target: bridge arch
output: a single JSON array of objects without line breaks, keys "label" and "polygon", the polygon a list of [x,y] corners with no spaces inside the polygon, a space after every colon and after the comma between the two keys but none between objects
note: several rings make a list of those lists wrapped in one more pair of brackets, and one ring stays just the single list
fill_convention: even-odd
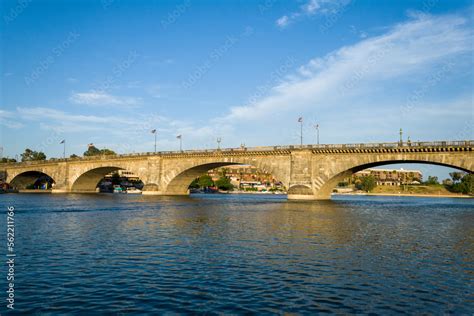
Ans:
[{"label": "bridge arch", "polygon": [[222,167],[236,165],[247,165],[255,167],[262,171],[270,174],[281,182],[288,188],[289,178],[288,168],[282,168],[281,166],[270,159],[259,159],[244,157],[240,157],[241,159],[222,160],[208,159],[202,161],[194,162],[184,163],[173,168],[164,168],[165,172],[162,185],[162,194],[171,195],[186,195],[189,193],[188,189],[193,180],[201,176],[210,170]]},{"label": "bridge arch", "polygon": [[354,164],[347,163],[339,165],[339,168],[330,171],[331,173],[317,177],[313,179],[313,184],[315,188],[315,194],[317,199],[329,199],[333,190],[339,182],[347,178],[360,171],[370,168],[394,164],[402,164],[411,163],[433,165],[448,167],[473,174],[472,165],[469,165],[467,161],[450,159],[446,160],[441,159],[432,155],[431,155],[421,159],[405,159],[395,158],[381,159],[373,161],[366,161]]},{"label": "bridge arch", "polygon": [[33,185],[34,187],[38,182],[42,180],[46,181],[51,184],[55,184],[55,180],[48,174],[42,171],[34,170],[22,172],[14,176],[10,182],[11,186],[17,189],[26,189]]},{"label": "bridge arch", "polygon": [[119,170],[123,170],[123,168],[114,166],[108,166],[104,167],[99,167],[91,169],[80,174],[75,180],[72,184],[71,189],[72,192],[83,193],[96,192],[96,188],[99,183],[104,176],[112,172]]}]

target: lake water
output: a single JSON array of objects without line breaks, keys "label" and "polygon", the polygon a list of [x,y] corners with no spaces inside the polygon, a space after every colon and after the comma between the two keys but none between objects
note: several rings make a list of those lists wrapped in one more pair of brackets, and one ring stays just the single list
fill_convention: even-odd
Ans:
[{"label": "lake water", "polygon": [[[188,312],[215,313],[290,313],[313,314],[318,312],[387,314],[405,312],[472,314],[474,310],[474,201],[469,199],[394,197],[336,197],[326,202],[288,202],[285,196],[249,195],[193,195],[189,197],[155,197],[124,195],[48,195],[0,194],[2,239],[0,250],[5,259],[1,269],[4,291],[7,287],[6,242],[6,210],[8,206],[15,206],[15,310],[21,312],[60,313],[184,313]],[[6,292],[2,291],[0,312],[6,311]]]}]

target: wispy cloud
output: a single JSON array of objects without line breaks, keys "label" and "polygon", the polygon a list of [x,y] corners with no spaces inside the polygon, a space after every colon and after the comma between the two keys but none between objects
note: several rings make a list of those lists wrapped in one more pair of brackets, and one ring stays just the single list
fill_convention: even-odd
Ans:
[{"label": "wispy cloud", "polygon": [[162,96],[162,88],[161,86],[157,84],[152,84],[154,85],[150,85],[146,90],[152,97],[157,98],[161,98]]},{"label": "wispy cloud", "polygon": [[283,16],[276,20],[277,27],[278,26],[282,28],[286,27],[288,25],[289,21],[289,17],[286,15]]},{"label": "wispy cloud", "polygon": [[24,126],[22,123],[18,122],[16,118],[15,117],[15,113],[9,111],[1,110],[0,111],[0,125],[3,126],[14,129],[16,129],[20,128]]},{"label": "wispy cloud", "polygon": [[[469,28],[467,20],[460,16],[434,16],[422,15],[395,26],[385,34],[364,39],[353,45],[345,46],[322,57],[311,60],[300,68],[282,83],[274,86],[269,95],[250,105],[233,107],[226,120],[248,120],[266,118],[269,113],[294,111],[301,109],[319,109],[335,107],[342,108],[354,105],[358,101],[373,102],[380,92],[389,89],[408,93],[412,90],[413,78],[421,80],[437,67],[448,60],[455,60],[458,69],[466,69],[466,65],[472,67],[469,56],[472,51],[473,31]],[[457,58],[465,54],[466,58]]]},{"label": "wispy cloud", "polygon": [[112,95],[108,93],[100,91],[88,91],[90,92],[73,93],[70,98],[70,101],[77,104],[91,105],[96,106],[106,105],[129,106],[138,106],[142,99],[134,97],[118,96]]},{"label": "wispy cloud", "polygon": [[42,107],[17,107],[17,111],[19,115],[22,119],[29,120],[44,121],[48,120],[52,120],[56,122],[71,123],[94,124],[117,124],[132,125],[136,124],[140,122],[139,120],[120,117],[112,116],[100,116],[92,115],[72,114],[62,111],[50,108]]},{"label": "wispy cloud", "polygon": [[318,14],[327,14],[331,13],[338,8],[342,7],[348,4],[352,0],[308,0],[305,4],[301,5],[298,10],[288,14],[282,16],[275,21],[276,25],[281,28],[285,28],[290,24],[298,20],[302,19],[306,17],[314,16]]}]

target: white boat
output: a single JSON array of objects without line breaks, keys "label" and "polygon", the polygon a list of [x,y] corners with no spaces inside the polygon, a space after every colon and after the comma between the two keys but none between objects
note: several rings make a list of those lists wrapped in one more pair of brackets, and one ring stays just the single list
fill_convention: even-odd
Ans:
[{"label": "white boat", "polygon": [[126,193],[129,194],[142,194],[142,191],[134,187],[129,187],[128,189],[127,187]]}]

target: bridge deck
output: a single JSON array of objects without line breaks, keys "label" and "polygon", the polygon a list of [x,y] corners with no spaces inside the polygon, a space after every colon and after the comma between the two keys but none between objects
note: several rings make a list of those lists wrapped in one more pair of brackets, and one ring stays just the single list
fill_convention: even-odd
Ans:
[{"label": "bridge deck", "polygon": [[114,159],[150,156],[171,157],[179,157],[219,155],[262,155],[289,154],[293,151],[300,150],[311,150],[314,154],[335,153],[374,153],[397,152],[438,152],[461,151],[472,151],[474,147],[474,140],[468,140],[466,141],[443,141],[400,143],[396,142],[382,143],[366,143],[344,144],[321,144],[317,145],[313,144],[300,146],[301,145],[290,145],[268,146],[230,148],[216,149],[198,149],[178,151],[166,151],[135,153],[114,155],[98,156],[89,156],[74,158],[51,158],[46,161],[34,161],[7,163],[1,163],[2,166],[14,166],[36,164],[79,161],[87,161],[105,159]]}]

